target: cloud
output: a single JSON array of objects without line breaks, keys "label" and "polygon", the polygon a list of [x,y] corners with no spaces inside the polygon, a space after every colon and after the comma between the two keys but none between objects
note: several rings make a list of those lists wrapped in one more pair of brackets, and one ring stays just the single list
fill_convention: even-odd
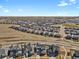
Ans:
[{"label": "cloud", "polygon": [[3,10],[5,13],[8,13],[9,11],[10,10],[7,9]]},{"label": "cloud", "polygon": [[4,8],[2,7],[4,6],[0,6],[0,9]]},{"label": "cloud", "polygon": [[8,13],[9,11],[5,6],[1,6],[0,4],[0,10],[5,13]]},{"label": "cloud", "polygon": [[57,5],[59,6],[63,6],[63,7],[68,5],[69,4],[64,1],[59,1],[61,2]]},{"label": "cloud", "polygon": [[78,6],[77,8],[79,8]]},{"label": "cloud", "polygon": [[76,0],[70,0],[68,1],[72,4],[76,4]]},{"label": "cloud", "polygon": [[18,9],[19,12],[22,12],[24,10],[22,9]]},{"label": "cloud", "polygon": [[57,5],[60,6],[66,6],[73,5],[77,3],[77,0],[61,0],[59,4]]}]

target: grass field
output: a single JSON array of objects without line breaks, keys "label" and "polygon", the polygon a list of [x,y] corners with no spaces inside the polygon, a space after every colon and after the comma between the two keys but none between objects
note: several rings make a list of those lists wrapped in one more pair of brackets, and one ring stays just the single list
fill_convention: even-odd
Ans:
[{"label": "grass field", "polygon": [[63,24],[63,26],[65,26],[67,28],[79,28],[79,25],[75,24]]}]

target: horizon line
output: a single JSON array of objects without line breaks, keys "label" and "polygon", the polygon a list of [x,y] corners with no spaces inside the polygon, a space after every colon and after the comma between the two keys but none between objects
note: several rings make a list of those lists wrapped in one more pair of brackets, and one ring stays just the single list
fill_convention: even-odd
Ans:
[{"label": "horizon line", "polygon": [[79,16],[0,16],[1,17],[79,17]]}]

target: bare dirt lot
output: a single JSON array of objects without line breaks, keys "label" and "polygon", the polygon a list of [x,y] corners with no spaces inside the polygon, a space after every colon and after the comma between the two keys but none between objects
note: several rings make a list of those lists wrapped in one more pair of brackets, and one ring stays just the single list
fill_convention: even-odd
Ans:
[{"label": "bare dirt lot", "polygon": [[30,34],[31,33],[26,33],[16,30],[9,28],[9,27],[13,25],[7,24],[0,24],[0,44],[4,44],[12,42],[21,41],[39,41],[46,42],[44,41],[49,41],[53,40],[51,39],[56,40],[56,38],[49,37],[45,37],[40,35]]}]

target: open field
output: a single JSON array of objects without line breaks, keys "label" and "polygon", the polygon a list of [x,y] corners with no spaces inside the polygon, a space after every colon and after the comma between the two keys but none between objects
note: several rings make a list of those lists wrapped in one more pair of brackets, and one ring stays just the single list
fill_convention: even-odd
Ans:
[{"label": "open field", "polygon": [[3,43],[1,44],[5,43],[19,41],[45,41],[43,42],[47,41],[51,41],[52,39],[55,40],[57,39],[55,38],[50,37],[46,37],[39,35],[32,34],[21,32],[22,31],[17,31],[8,27],[12,26],[13,25],[5,24],[0,24],[0,43]]},{"label": "open field", "polygon": [[62,26],[65,26],[67,28],[78,28],[79,26],[79,25],[75,24],[65,24]]}]

